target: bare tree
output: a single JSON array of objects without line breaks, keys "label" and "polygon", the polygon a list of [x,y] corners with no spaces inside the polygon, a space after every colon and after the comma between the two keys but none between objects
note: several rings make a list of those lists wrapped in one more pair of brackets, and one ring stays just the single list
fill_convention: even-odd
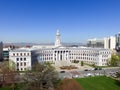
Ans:
[{"label": "bare tree", "polygon": [[34,90],[32,89],[37,90],[53,90],[56,85],[57,87],[58,81],[59,83],[58,73],[56,72],[55,71],[53,67],[48,63],[44,63],[40,64],[42,63],[38,63],[34,65],[31,71],[26,71],[25,76],[24,74],[24,79],[28,86],[28,90]]},{"label": "bare tree", "polygon": [[[13,62],[5,61],[1,63],[0,66],[0,82],[1,86],[11,85],[13,89],[14,90],[16,81],[18,81],[17,74],[16,70],[14,66],[15,66]],[[11,66],[8,64],[11,63]]]}]

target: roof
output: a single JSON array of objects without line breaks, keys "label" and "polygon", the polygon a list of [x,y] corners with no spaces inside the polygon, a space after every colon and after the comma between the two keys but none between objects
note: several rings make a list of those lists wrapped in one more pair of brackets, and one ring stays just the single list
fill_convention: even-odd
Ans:
[{"label": "roof", "polygon": [[13,49],[15,50],[10,50],[10,52],[31,52],[29,50],[23,49]]},{"label": "roof", "polygon": [[59,47],[55,48],[43,48],[35,50],[32,51],[46,50],[95,50],[102,51],[106,50],[111,51],[110,49],[98,48],[94,48],[82,47]]}]

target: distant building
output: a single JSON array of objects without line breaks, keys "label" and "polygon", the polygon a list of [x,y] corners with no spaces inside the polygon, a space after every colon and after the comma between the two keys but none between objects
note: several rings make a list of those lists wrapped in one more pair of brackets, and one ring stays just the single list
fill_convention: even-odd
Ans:
[{"label": "distant building", "polygon": [[116,49],[119,53],[120,51],[120,33],[119,33],[115,35],[116,39]]},{"label": "distant building", "polygon": [[20,71],[31,70],[31,61],[32,63],[31,58],[31,51],[27,50],[17,49],[13,50],[12,49],[9,53],[9,60],[14,62],[16,66],[16,70]]},{"label": "distant building", "polygon": [[9,60],[9,52],[11,49],[9,47],[7,48],[4,47],[3,50],[3,60]]},{"label": "distant building", "polygon": [[105,49],[109,49],[114,50],[116,46],[116,38],[113,36],[111,36],[107,38],[104,38],[104,47]]},{"label": "distant building", "polygon": [[4,43],[0,42],[0,62],[3,58],[3,44]]},{"label": "distant building", "polygon": [[87,44],[88,47],[97,48],[104,48],[104,40],[103,39],[99,39],[93,38],[95,39],[88,39]]},{"label": "distant building", "polygon": [[9,60],[9,51],[3,51],[3,60]]}]

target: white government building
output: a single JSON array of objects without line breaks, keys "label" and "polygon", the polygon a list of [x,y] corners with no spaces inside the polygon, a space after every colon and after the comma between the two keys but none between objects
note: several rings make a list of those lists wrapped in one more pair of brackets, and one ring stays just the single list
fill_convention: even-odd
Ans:
[{"label": "white government building", "polygon": [[74,60],[82,61],[90,64],[94,64],[98,66],[106,66],[108,61],[108,59],[112,58],[111,57],[111,53],[112,53],[110,49],[99,48],[95,48],[81,47],[66,47],[62,46],[60,39],[60,35],[59,31],[57,31],[56,36],[55,46],[47,46],[41,47],[43,46],[39,47],[41,46],[32,46],[37,49],[32,51],[35,53],[33,54],[38,55],[37,57],[38,61],[49,62],[47,61],[51,62],[56,63],[63,61],[61,62],[65,62],[63,64],[68,62],[72,62]]},{"label": "white government building", "polygon": [[20,50],[22,49],[15,50],[11,50],[9,53],[9,59],[15,62],[16,64],[17,70],[23,71],[27,69],[27,68],[31,69],[32,64],[32,60],[33,61],[37,59],[40,62],[52,62],[56,64],[61,64],[58,62],[63,62],[63,66],[66,63],[70,63],[74,60],[82,61],[86,63],[98,65],[96,66],[107,66],[107,63],[108,61],[111,57],[111,53],[112,53],[110,49],[96,48],[80,47],[68,47],[62,46],[60,38],[60,34],[59,31],[57,31],[56,36],[55,45],[36,45],[32,46],[29,50]]}]

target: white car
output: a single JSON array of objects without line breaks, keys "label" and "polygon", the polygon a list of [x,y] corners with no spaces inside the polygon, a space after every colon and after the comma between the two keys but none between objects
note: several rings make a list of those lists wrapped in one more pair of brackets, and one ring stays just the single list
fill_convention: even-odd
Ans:
[{"label": "white car", "polygon": [[83,76],[88,76],[86,77],[91,76],[95,76],[91,73],[88,73]]},{"label": "white car", "polygon": [[79,78],[79,75],[73,75],[72,78]]}]

